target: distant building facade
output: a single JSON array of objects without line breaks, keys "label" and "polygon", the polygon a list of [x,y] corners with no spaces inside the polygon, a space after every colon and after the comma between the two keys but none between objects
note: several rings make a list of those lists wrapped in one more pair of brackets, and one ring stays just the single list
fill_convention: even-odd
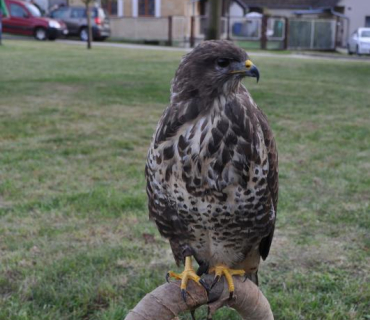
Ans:
[{"label": "distant building facade", "polygon": [[370,27],[370,0],[340,0],[338,4],[338,8],[347,18],[348,16],[349,24],[348,31],[349,33],[347,37],[353,33],[357,29],[361,27]]},{"label": "distant building facade", "polygon": [[370,27],[370,0],[239,0],[237,1],[232,1],[230,7],[230,16],[243,16],[247,12],[257,12],[277,16],[292,17],[329,18],[334,18],[338,20],[337,39],[338,45],[345,46],[348,38],[358,27]]}]

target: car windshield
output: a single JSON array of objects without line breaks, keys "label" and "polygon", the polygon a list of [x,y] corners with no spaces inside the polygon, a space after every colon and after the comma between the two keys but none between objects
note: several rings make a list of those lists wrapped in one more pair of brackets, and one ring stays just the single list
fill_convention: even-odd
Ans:
[{"label": "car windshield", "polygon": [[33,17],[41,17],[41,13],[39,9],[34,5],[29,3],[24,3],[24,4],[27,8],[30,13]]},{"label": "car windshield", "polygon": [[370,30],[365,30],[361,32],[361,37],[364,38],[370,38]]}]

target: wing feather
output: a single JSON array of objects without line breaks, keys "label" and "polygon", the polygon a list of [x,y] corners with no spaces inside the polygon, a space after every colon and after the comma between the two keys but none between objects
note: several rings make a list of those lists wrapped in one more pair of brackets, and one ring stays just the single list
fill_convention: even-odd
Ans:
[{"label": "wing feather", "polygon": [[274,218],[272,231],[270,233],[266,238],[262,239],[259,249],[261,256],[265,261],[269,253],[272,241],[274,234],[276,218],[277,211],[278,197],[278,155],[277,151],[276,144],[272,131],[269,125],[266,117],[264,113],[258,107],[259,113],[259,118],[262,129],[264,136],[264,142],[268,152],[269,172],[268,170],[267,181],[268,188],[270,192],[273,210],[274,210]]},{"label": "wing feather", "polygon": [[[267,150],[268,156],[268,163],[267,186],[271,200],[274,217],[272,229],[268,236],[262,239],[259,248],[260,254],[264,261],[269,253],[274,233],[276,219],[278,199],[278,154],[274,136],[266,116],[263,112],[254,102],[247,91],[243,86],[241,90],[243,108],[244,107],[247,111],[248,117],[251,121],[251,136],[255,137],[254,131],[258,123],[261,127],[263,134],[264,141],[263,142]],[[256,146],[255,139],[253,139],[254,150]],[[254,159],[254,161],[258,161],[258,159]]]}]

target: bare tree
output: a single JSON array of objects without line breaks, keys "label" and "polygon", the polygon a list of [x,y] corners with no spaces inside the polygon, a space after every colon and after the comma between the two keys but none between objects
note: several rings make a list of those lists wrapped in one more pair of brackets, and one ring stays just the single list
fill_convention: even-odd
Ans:
[{"label": "bare tree", "polygon": [[[239,313],[243,320],[273,320],[274,318],[269,304],[266,298],[255,284],[248,280],[244,282],[241,277],[234,277],[235,286],[235,290],[233,298],[229,300],[229,293],[226,282],[222,279],[213,287],[208,296],[204,288],[190,281],[188,285],[186,302],[181,298],[180,282],[176,281],[162,285],[145,296],[127,316],[124,320],[167,320],[176,319],[177,315],[186,311],[192,311],[204,304],[208,304],[209,320],[218,309],[224,306],[228,306],[233,308]],[[209,284],[213,281],[213,276],[207,275],[204,280]]]},{"label": "bare tree", "polygon": [[210,5],[209,9],[209,21],[207,34],[206,36],[207,40],[218,39],[220,38],[221,12],[222,14],[222,1],[220,0],[210,0],[209,5]]},{"label": "bare tree", "polygon": [[93,3],[94,0],[82,0],[82,1],[85,5],[86,10],[87,22],[88,26],[87,28],[88,34],[87,49],[91,49],[92,35],[91,17],[90,4]]}]

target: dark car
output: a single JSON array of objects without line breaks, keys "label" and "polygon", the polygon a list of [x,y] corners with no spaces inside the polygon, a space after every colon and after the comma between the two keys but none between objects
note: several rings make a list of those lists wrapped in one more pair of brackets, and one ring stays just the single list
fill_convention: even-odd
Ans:
[{"label": "dark car", "polygon": [[[64,6],[50,12],[49,16],[56,19],[61,20],[66,24],[70,35],[80,36],[78,37],[83,41],[88,41],[87,18],[86,11],[85,7],[71,6]],[[108,16],[106,12],[101,8],[95,7],[90,9],[91,11],[91,21],[93,37],[96,40],[104,40],[111,35],[110,24]]]},{"label": "dark car", "polygon": [[9,17],[3,17],[3,31],[7,33],[33,36],[38,40],[47,40],[45,39],[53,40],[68,33],[66,26],[63,22],[41,16],[40,10],[34,5],[28,2],[17,0],[4,0],[9,13]]}]

